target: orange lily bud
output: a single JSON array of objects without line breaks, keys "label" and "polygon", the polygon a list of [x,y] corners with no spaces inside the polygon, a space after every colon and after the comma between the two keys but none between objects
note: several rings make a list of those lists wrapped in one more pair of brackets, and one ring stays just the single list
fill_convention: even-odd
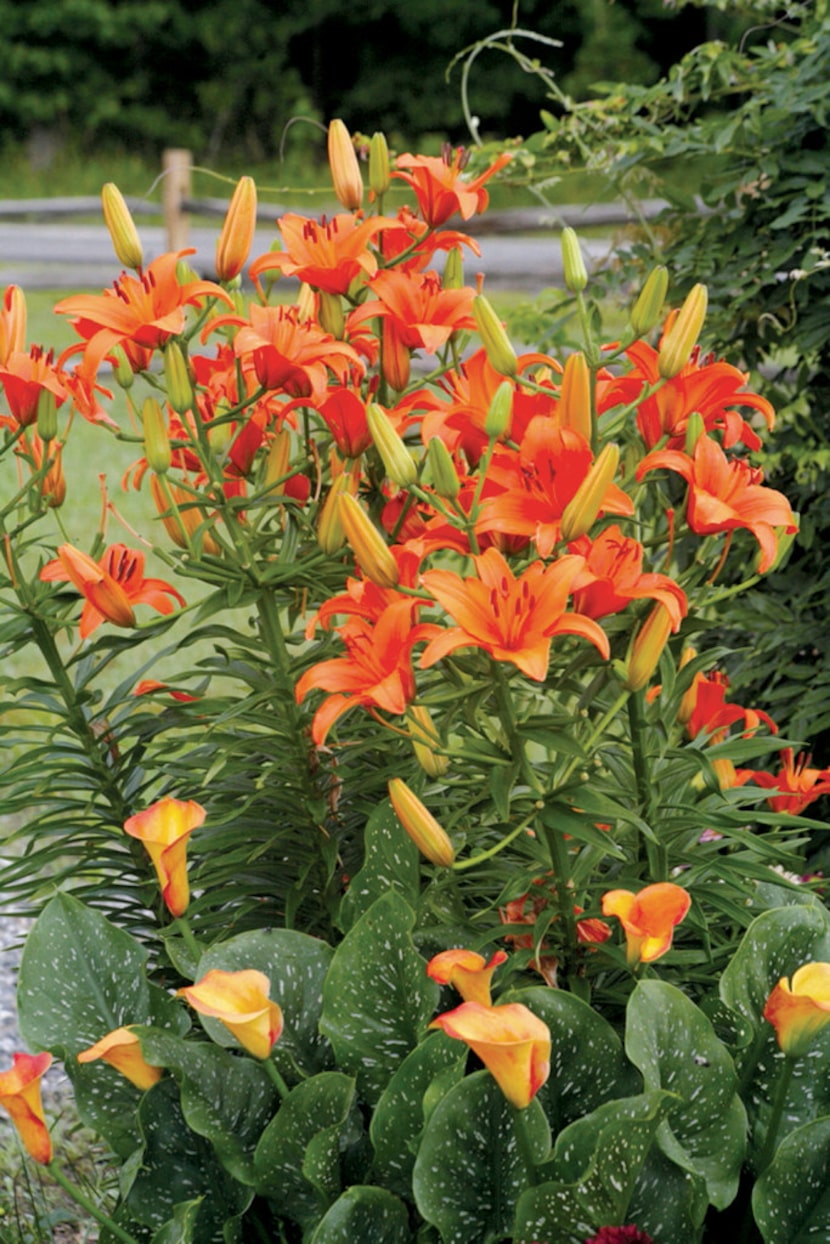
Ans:
[{"label": "orange lily bud", "polygon": [[24,1053],[13,1053],[13,1068],[0,1073],[0,1105],[7,1110],[28,1153],[39,1163],[47,1166],[52,1160],[52,1145],[43,1110],[41,1094],[41,1078],[52,1063],[52,1056],[45,1052],[35,1056]]},{"label": "orange lily bud", "polygon": [[509,434],[512,420],[514,389],[510,381],[503,381],[496,390],[490,402],[485,420],[485,434],[492,440]]},{"label": "orange lily bud", "polygon": [[169,470],[172,460],[172,454],[165,415],[158,401],[152,397],[147,397],[142,408],[142,419],[145,455],[149,466],[157,475],[163,475]]},{"label": "orange lily bud", "polygon": [[318,316],[321,327],[327,332],[339,340],[343,338],[345,331],[345,317],[340,294],[334,294],[324,291],[318,291]]},{"label": "orange lily bud", "polygon": [[590,373],[585,355],[578,351],[570,354],[566,361],[562,378],[558,411],[560,425],[576,431],[590,443],[592,433]]},{"label": "orange lily bud", "polygon": [[662,882],[647,886],[637,894],[622,889],[606,892],[602,898],[602,911],[604,915],[618,917],[626,935],[628,964],[632,966],[642,962],[652,962],[661,957],[671,948],[674,928],[684,919],[691,905],[690,895],[681,887],[671,882]]},{"label": "orange lily bud", "polygon": [[476,1002],[488,1007],[492,1006],[490,989],[492,977],[497,967],[506,961],[509,956],[502,950],[497,951],[488,962],[478,953],[465,949],[450,949],[435,955],[429,962],[426,969],[427,975],[441,985],[452,985],[466,1002]]},{"label": "orange lily bud", "polygon": [[77,1061],[82,1064],[98,1060],[103,1060],[122,1074],[140,1091],[146,1091],[161,1079],[163,1073],[161,1068],[147,1063],[143,1055],[139,1039],[130,1027],[120,1027],[107,1034],[92,1046],[80,1052],[77,1056]]},{"label": "orange lily bud", "polygon": [[791,982],[782,977],[769,995],[763,1011],[763,1017],[774,1026],[779,1046],[787,1056],[795,1058],[806,1054],[815,1037],[830,1021],[830,962],[812,962],[802,966],[793,973]]},{"label": "orange lily bud", "polygon": [[18,285],[9,285],[5,291],[0,316],[0,364],[4,364],[11,353],[17,352],[24,353],[26,348],[27,318],[27,309],[24,291]]},{"label": "orange lily bud", "polygon": [[546,1024],[521,1003],[490,1007],[471,1001],[433,1020],[429,1027],[442,1029],[447,1035],[464,1041],[481,1060],[493,1076],[507,1100],[518,1109],[526,1108],[550,1075],[551,1034]]},{"label": "orange lily bud", "polygon": [[445,262],[442,279],[442,288],[454,290],[463,288],[464,284],[463,261],[463,255],[460,247],[454,247],[448,251]]},{"label": "orange lily bud", "polygon": [[282,428],[271,440],[266,458],[263,482],[263,486],[270,489],[271,495],[282,495],[284,491],[284,481],[288,474],[290,462],[291,448],[291,435],[287,428]]},{"label": "orange lily bud", "polygon": [[363,181],[356,152],[349,132],[344,122],[338,118],[330,122],[328,130],[328,156],[335,194],[339,201],[347,210],[354,211],[361,207],[363,196]]},{"label": "orange lily bud", "polygon": [[560,238],[565,286],[573,293],[580,292],[585,289],[588,283],[588,276],[578,239],[575,231],[567,225],[562,231]]},{"label": "orange lily bud", "polygon": [[440,752],[440,739],[427,706],[412,704],[407,713],[409,732],[415,755],[421,767],[430,777],[437,778],[443,776],[449,767],[449,758]]},{"label": "orange lily bud", "polygon": [[333,479],[328,493],[319,513],[317,529],[317,539],[320,547],[327,555],[333,555],[341,549],[346,539],[343,527],[339,502],[340,498],[347,490],[350,478],[344,473]]},{"label": "orange lily bud", "polygon": [[383,408],[375,403],[368,403],[366,413],[367,423],[376,449],[380,455],[389,478],[401,488],[409,487],[417,481],[418,475],[416,463],[400,436],[396,432]]},{"label": "orange lily bud", "polygon": [[661,604],[657,604],[639,629],[629,649],[624,684],[630,692],[637,692],[646,685],[657,668],[661,655],[671,632],[671,618],[667,610]]},{"label": "orange lily bud", "polygon": [[101,197],[104,220],[112,241],[115,253],[120,263],[128,268],[137,269],[143,264],[143,250],[133,218],[121,193],[113,182],[102,186]]},{"label": "orange lily bud", "polygon": [[438,866],[447,867],[451,865],[455,857],[454,849],[448,835],[421,801],[401,778],[393,778],[388,783],[389,796],[394,810],[404,829],[424,856]]},{"label": "orange lily bud", "polygon": [[502,323],[488,299],[483,295],[479,294],[472,299],[472,313],[489,362],[498,373],[507,377],[515,377],[518,369],[518,360]]},{"label": "orange lily bud", "polygon": [[452,458],[444,442],[437,436],[430,440],[427,455],[427,462],[431,481],[437,495],[444,499],[453,500],[458,497],[460,490],[460,481]]},{"label": "orange lily bud", "polygon": [[[48,469],[41,483],[41,494],[45,500],[48,507],[57,509],[63,504],[66,494],[66,482],[62,464],[62,455],[63,445],[59,442],[52,442],[49,447]],[[41,446],[35,441],[33,445],[33,454],[40,467],[46,447]]]},{"label": "orange lily bud", "polygon": [[38,394],[36,420],[37,432],[43,442],[48,444],[57,434],[57,404],[55,394],[48,389],[42,388]]},{"label": "orange lily bud", "polygon": [[651,271],[630,313],[629,323],[638,338],[650,332],[660,320],[668,288],[668,269],[664,266],[659,266]]},{"label": "orange lily bud", "polygon": [[205,809],[194,801],[182,801],[166,796],[144,811],[129,818],[124,825],[125,832],[143,843],[155,868],[163,899],[173,917],[180,917],[185,913],[189,904],[189,888],[186,865],[186,850],[190,834],[203,823],[206,815]]},{"label": "orange lily bud", "polygon": [[389,387],[400,393],[407,387],[410,377],[412,352],[405,342],[402,335],[390,318],[384,318],[381,333],[381,366],[383,376]]},{"label": "orange lily bud", "polygon": [[222,1022],[244,1049],[257,1059],[264,1060],[268,1058],[283,1029],[282,1009],[269,998],[270,982],[265,973],[252,969],[230,972],[213,968],[196,984],[178,991],[196,1011],[208,1017],[215,1018]]},{"label": "orange lily bud", "polygon": [[395,588],[399,579],[398,566],[386,542],[356,499],[347,492],[342,492],[337,499],[339,518],[347,540],[365,577],[379,586],[385,588]]},{"label": "orange lily bud", "polygon": [[[180,548],[188,548],[184,532],[192,539],[200,540],[203,552],[215,556],[221,556],[222,549],[209,531],[204,530],[197,536],[197,530],[205,520],[205,514],[194,502],[192,495],[177,485],[168,481],[170,500],[168,500],[157,476],[153,475],[150,480],[150,490],[157,511],[170,540]],[[175,509],[171,511],[170,501]]]},{"label": "orange lily bud", "polygon": [[571,541],[588,532],[596,520],[601,509],[606,492],[616,473],[619,462],[619,448],[615,443],[609,442],[604,446],[571,500],[566,506],[562,516],[561,527],[562,540]]},{"label": "orange lily bud", "polygon": [[373,134],[369,146],[369,181],[371,190],[376,197],[382,197],[387,191],[391,183],[391,173],[388,147],[386,138],[383,132],[378,131]]},{"label": "orange lily bud", "polygon": [[255,232],[257,208],[257,194],[255,182],[250,176],[243,176],[238,182],[232,195],[220,235],[217,241],[215,266],[218,279],[225,282],[233,280],[241,271],[249,255]]},{"label": "orange lily bud", "polygon": [[171,338],[166,344],[163,352],[164,372],[168,401],[173,410],[179,414],[183,414],[189,411],[196,400],[188,361],[182,348],[176,340]]},{"label": "orange lily bud", "polygon": [[[677,720],[684,725],[692,718],[697,702],[697,687],[698,677],[696,677],[684,694],[680,702],[677,713]],[[678,666],[678,671],[682,669],[697,656],[697,651],[693,646],[688,646],[683,649]]]},{"label": "orange lily bud", "polygon": [[708,295],[706,285],[698,283],[694,286],[687,296],[670,329],[661,342],[658,355],[658,370],[661,377],[671,379],[678,375],[686,364],[697,341],[706,315]]}]

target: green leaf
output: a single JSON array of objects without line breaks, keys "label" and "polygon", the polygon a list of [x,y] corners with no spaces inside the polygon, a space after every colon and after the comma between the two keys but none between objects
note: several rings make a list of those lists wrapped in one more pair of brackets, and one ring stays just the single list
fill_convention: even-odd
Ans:
[{"label": "green leaf", "polygon": [[394,1071],[410,1051],[417,1046],[436,1008],[439,988],[425,976],[425,960],[416,952],[411,936],[415,913],[396,892],[391,892],[376,901],[344,939],[336,951],[323,987],[323,1010],[319,1029],[330,1039],[340,1067],[357,1078],[361,1093],[368,1103],[375,1106]]},{"label": "green leaf", "polygon": [[373,1244],[411,1244],[412,1236],[410,1231],[407,1209],[401,1200],[388,1191],[374,1186],[354,1185],[341,1195],[329,1209],[314,1231],[310,1244],[353,1244],[359,1240],[369,1241]]},{"label": "green leaf", "polygon": [[830,1239],[830,1184],[827,1173],[830,1168],[830,1117],[823,1117],[791,1132],[781,1143],[771,1164],[758,1180],[753,1190],[752,1203],[755,1219],[765,1244],[815,1244],[819,1241]]},{"label": "green leaf", "polygon": [[625,852],[616,845],[609,831],[599,828],[595,815],[586,815],[578,813],[568,805],[554,802],[547,804],[541,814],[541,818],[545,824],[559,832],[568,834],[575,840],[600,848],[605,855],[622,860],[626,859]]},{"label": "green leaf", "polygon": [[672,1161],[705,1179],[710,1201],[721,1210],[734,1198],[745,1152],[746,1114],[737,1092],[737,1082],[731,1056],[716,1036],[710,1020],[677,988],[661,981],[640,981],[627,1004],[626,1051],[632,1062],[642,1071],[646,1090],[666,1089],[681,1099],[669,1109],[668,1119],[659,1130],[660,1147]]},{"label": "green leaf", "polygon": [[274,1200],[278,1213],[300,1222],[313,1221],[338,1194],[341,1188],[340,1161],[341,1141],[354,1098],[355,1081],[339,1072],[324,1072],[296,1086],[283,1102],[277,1114],[263,1133],[255,1151],[254,1166],[257,1193]]},{"label": "green leaf", "polygon": [[[271,983],[270,996],[282,1009],[284,1021],[283,1032],[271,1058],[290,1083],[297,1079],[296,1069],[292,1066],[292,1057],[305,1073],[312,1075],[330,1063],[331,1050],[318,1030],[324,980],[331,964],[333,952],[325,942],[296,931],[283,929],[259,929],[242,933],[214,946],[203,955],[199,967],[201,974],[215,968],[232,971],[253,968],[266,973]],[[237,1048],[236,1040],[219,1020],[200,1017],[206,1031],[217,1044]]]},{"label": "green leaf", "polygon": [[147,953],[134,938],[111,925],[104,917],[63,892],[48,903],[30,931],[22,954],[18,987],[18,1009],[21,1034],[28,1045],[71,1056],[88,1047],[117,1027],[146,1022],[150,1012],[150,993],[145,973]]},{"label": "green leaf", "polygon": [[655,1240],[663,1239],[675,1244],[699,1244],[703,1225],[709,1205],[709,1198],[704,1180],[674,1163],[653,1144],[639,1173],[627,1211],[627,1219]]},{"label": "green leaf", "polygon": [[413,1175],[413,1189],[417,1206],[424,1218],[437,1227],[445,1244],[471,1244],[475,1241],[494,1241],[511,1234],[515,1204],[529,1180],[516,1140],[516,1122],[525,1129],[534,1162],[541,1163],[549,1152],[550,1132],[539,1104],[534,1100],[526,1110],[518,1113],[506,1100],[488,1071],[482,1071],[466,1077],[445,1095],[429,1119],[418,1152]]},{"label": "green leaf", "polygon": [[519,1240],[544,1240],[548,1244],[581,1244],[601,1226],[618,1224],[624,1221],[636,1180],[650,1150],[670,1097],[664,1091],[608,1102],[568,1127],[557,1138],[553,1160],[544,1167],[544,1173],[555,1177],[526,1191],[518,1203],[514,1233]]},{"label": "green leaf", "polygon": [[404,1059],[377,1103],[370,1125],[370,1135],[375,1154],[374,1171],[380,1183],[403,1196],[411,1194],[411,1180],[418,1144],[429,1108],[434,1109],[443,1094],[463,1077],[468,1054],[466,1046],[440,1032],[434,1032]]},{"label": "green leaf", "polygon": [[172,1218],[153,1235],[152,1244],[199,1244],[195,1234],[199,1209],[201,1205],[201,1198],[181,1203],[176,1206]]},{"label": "green leaf", "polygon": [[226,1170],[242,1183],[253,1184],[253,1152],[262,1132],[274,1113],[276,1092],[268,1075],[259,1063],[247,1057],[239,1057],[219,1047],[203,1042],[184,1041],[171,1035],[148,1029],[139,1033],[143,1054],[154,1065],[163,1066],[174,1072],[180,1087],[182,1112],[188,1125],[195,1133],[208,1139]]},{"label": "green leaf", "polygon": [[374,809],[367,823],[364,836],[365,852],[363,865],[350,882],[340,906],[340,925],[345,930],[351,928],[376,900],[394,888],[413,906],[418,901],[420,880],[420,857],[417,847],[403,828],[387,799]]}]

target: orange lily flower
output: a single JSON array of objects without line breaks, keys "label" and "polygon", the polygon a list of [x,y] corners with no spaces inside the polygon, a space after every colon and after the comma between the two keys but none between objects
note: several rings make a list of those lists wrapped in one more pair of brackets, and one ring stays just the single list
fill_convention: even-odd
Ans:
[{"label": "orange lily flower", "polygon": [[155,868],[163,899],[173,917],[183,916],[189,904],[189,888],[186,866],[186,854],[188,839],[193,830],[203,824],[206,814],[205,809],[194,801],[181,801],[171,797],[165,797],[144,811],[129,818],[124,825],[125,832],[143,843]]},{"label": "orange lily flower", "polygon": [[762,771],[741,770],[744,781],[752,780],[755,784],[776,792],[766,800],[773,811],[797,815],[803,812],[812,802],[830,791],[830,769],[818,769],[809,767],[810,757],[801,752],[795,761],[792,748],[784,748],[781,752],[781,767],[777,775]]},{"label": "orange lily flower", "polygon": [[107,1034],[92,1046],[78,1053],[77,1058],[79,1063],[84,1064],[98,1060],[103,1060],[122,1074],[140,1091],[145,1091],[150,1088],[162,1078],[162,1069],[145,1062],[139,1039],[134,1030],[128,1027],[120,1027]]},{"label": "orange lily flower", "polygon": [[[196,253],[192,248],[160,255],[137,278],[123,273],[111,290],[106,290],[100,295],[80,294],[64,299],[55,305],[54,312],[71,316],[77,332],[88,341],[84,349],[83,373],[94,379],[102,362],[116,344],[131,344],[150,351],[158,349],[171,337],[182,333],[185,326],[186,307],[210,297],[219,299],[232,307],[232,299],[217,283],[204,280],[195,280],[180,284],[177,273],[178,262],[185,255]],[[75,352],[78,347],[71,347],[61,358]]]},{"label": "orange lily flower", "polygon": [[703,732],[711,734],[710,743],[718,743],[724,740],[731,725],[743,720],[747,736],[756,730],[763,721],[773,733],[777,733],[777,726],[764,710],[746,709],[734,704],[727,704],[725,699],[729,684],[728,676],[719,671],[714,671],[709,675],[698,672],[682,700],[679,714],[680,720],[685,721],[688,734],[692,738]]},{"label": "orange lily flower", "polygon": [[0,1073],[0,1103],[8,1112],[28,1153],[39,1163],[47,1166],[52,1160],[51,1140],[45,1121],[41,1096],[41,1078],[51,1064],[52,1056],[45,1052],[35,1056],[24,1053],[13,1053],[13,1068]]},{"label": "orange lily flower", "polygon": [[628,964],[633,966],[641,962],[652,962],[661,957],[671,948],[674,929],[688,913],[692,897],[681,887],[671,882],[662,882],[647,886],[636,894],[620,889],[607,892],[602,896],[602,910],[604,915],[618,917],[626,935]]},{"label": "orange lily flower", "polygon": [[740,460],[729,460],[718,444],[705,434],[696,443],[693,457],[676,450],[655,451],[642,460],[637,472],[638,479],[652,470],[664,467],[679,473],[690,485],[686,519],[692,531],[700,535],[716,534],[744,527],[758,540],[761,552],[759,572],[763,573],[773,565],[779,549],[774,527],[782,527],[787,534],[794,534],[798,527],[788,501],[782,493],[762,485],[763,471]]},{"label": "orange lily flower", "polygon": [[379,272],[370,283],[370,289],[377,297],[358,308],[350,317],[350,326],[375,317],[387,319],[401,345],[409,350],[423,349],[432,355],[443,347],[455,331],[476,327],[471,308],[475,292],[470,286],[459,289],[444,289],[439,276],[434,271],[420,272],[397,269],[386,269]]},{"label": "orange lily flower", "polygon": [[354,389],[343,386],[337,386],[331,390],[325,401],[316,408],[330,430],[339,451],[345,459],[356,459],[372,444],[372,436],[367,422],[366,411],[366,403]]},{"label": "orange lily flower", "polygon": [[438,227],[457,211],[465,221],[475,214],[485,211],[489,201],[489,194],[483,187],[490,178],[508,163],[512,157],[509,153],[502,153],[490,167],[474,179],[464,180],[462,174],[470,155],[462,148],[451,149],[447,144],[441,157],[414,156],[408,153],[399,156],[396,161],[396,171],[391,175],[407,182],[415,192],[421,214],[429,226]]},{"label": "orange lily flower", "polygon": [[652,599],[664,606],[671,617],[672,629],[676,632],[687,611],[687,601],[684,591],[668,576],[657,573],[642,573],[644,549],[634,538],[625,537],[617,525],[611,525],[593,540],[585,536],[569,545],[570,551],[585,556],[585,566],[573,585],[574,607],[577,611],[595,619],[621,611],[633,600]]},{"label": "orange lily flower", "polygon": [[254,260],[250,267],[250,275],[257,284],[262,273],[276,270],[287,276],[293,276],[317,290],[338,295],[345,294],[355,277],[362,273],[368,278],[374,277],[378,267],[377,258],[368,248],[378,233],[388,228],[400,228],[395,218],[373,217],[362,221],[350,213],[335,214],[328,222],[324,217],[318,222],[295,213],[286,213],[277,221],[285,247],[284,251],[267,253]]},{"label": "orange lily flower", "polygon": [[0,314],[0,363],[4,364],[11,353],[24,353],[27,328],[27,310],[24,291],[17,285],[9,285],[4,292]]},{"label": "orange lily flower", "polygon": [[492,977],[497,967],[507,960],[507,953],[501,950],[495,952],[489,962],[475,952],[461,948],[445,950],[432,957],[426,968],[427,975],[441,985],[452,985],[467,1003],[473,1001],[488,1007],[492,1005],[490,990]]},{"label": "orange lily flower", "polygon": [[357,616],[339,630],[347,649],[347,656],[320,662],[305,672],[296,684],[295,693],[298,704],[314,687],[335,693],[327,698],[316,712],[312,725],[312,739],[317,746],[322,746],[331,727],[341,716],[357,705],[373,705],[394,715],[402,715],[415,698],[416,689],[410,654],[413,645],[434,629],[412,625],[412,607],[410,598],[405,598],[387,607],[373,626]]},{"label": "orange lily flower", "polygon": [[608,638],[595,621],[581,615],[565,612],[566,602],[574,581],[585,563],[582,558],[569,555],[546,567],[540,562],[533,563],[517,580],[504,557],[494,547],[474,559],[479,579],[462,579],[451,571],[433,570],[422,575],[422,585],[460,625],[440,632],[431,639],[421,658],[421,668],[428,668],[459,647],[477,647],[486,650],[495,660],[511,662],[530,678],[541,682],[546,678],[552,636],[560,634],[579,634],[594,644],[606,660],[610,654]]},{"label": "orange lily flower", "polygon": [[80,621],[80,637],[87,638],[105,619],[121,627],[135,626],[134,604],[148,604],[162,614],[173,613],[174,605],[167,597],[172,596],[182,607],[186,603],[175,588],[160,579],[144,577],[144,554],[118,543],[109,547],[98,563],[69,543],[58,547],[58,557],[44,566],[39,574],[42,581],[70,581],[85,598]]},{"label": "orange lily flower", "polygon": [[518,1109],[526,1108],[548,1078],[550,1071],[551,1037],[547,1025],[522,1004],[518,1003],[489,1007],[475,1001],[467,1001],[454,1010],[438,1017],[430,1024],[430,1028],[439,1028],[451,1037],[463,1040],[481,1060],[493,1076],[508,1101]]},{"label": "orange lily flower", "polygon": [[[569,428],[560,428],[547,419],[539,417],[532,420],[521,442],[518,453],[507,448],[498,448],[493,455],[484,494],[486,498],[476,525],[476,533],[498,532],[503,535],[533,538],[540,557],[547,558],[561,536],[561,523],[564,512],[591,468],[593,457],[589,444],[580,434]],[[606,489],[600,511],[630,516],[634,513],[633,503],[626,493],[612,482]]]},{"label": "orange lily flower", "polygon": [[799,1057],[806,1053],[814,1038],[830,1021],[830,962],[813,962],[804,965],[794,972],[791,982],[782,977],[769,995],[762,1014],[774,1026],[779,1046],[789,1057]]},{"label": "orange lily flower", "polygon": [[68,378],[54,362],[52,352],[45,353],[39,346],[33,346],[28,353],[12,351],[0,366],[0,382],[3,386],[11,415],[17,425],[23,427],[30,426],[36,421],[38,401],[41,392],[45,390],[54,394],[58,408],[70,394]]},{"label": "orange lily flower", "polygon": [[214,969],[193,985],[176,991],[200,1014],[220,1020],[242,1046],[257,1059],[264,1060],[268,1058],[283,1029],[283,1017],[280,1007],[269,998],[270,980],[263,972],[252,969],[229,971]]}]

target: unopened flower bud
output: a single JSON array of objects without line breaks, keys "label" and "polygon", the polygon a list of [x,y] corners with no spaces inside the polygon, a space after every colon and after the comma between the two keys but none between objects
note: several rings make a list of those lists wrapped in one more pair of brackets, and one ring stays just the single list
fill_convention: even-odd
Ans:
[{"label": "unopened flower bud", "polygon": [[12,352],[25,352],[27,328],[27,309],[24,291],[18,285],[9,285],[5,291],[3,298],[3,305],[0,311],[0,364],[5,363]]},{"label": "unopened flower bud", "polygon": [[503,381],[496,390],[490,402],[485,420],[485,434],[492,440],[509,434],[512,418],[514,392],[512,384],[507,381]]},{"label": "unopened flower bud", "polygon": [[62,455],[63,445],[56,441],[52,443],[48,469],[41,486],[42,494],[49,508],[56,509],[62,507],[66,494],[66,482],[62,464]]},{"label": "unopened flower bud", "polygon": [[449,290],[455,290],[463,288],[464,284],[463,261],[463,255],[460,247],[454,247],[448,251],[445,262],[442,279],[442,288]]},{"label": "unopened flower bud", "polygon": [[154,397],[148,397],[143,404],[142,410],[145,456],[150,469],[159,475],[163,475],[169,470],[172,460],[172,455],[166,419],[159,403]]},{"label": "unopened flower bud", "polygon": [[169,404],[176,413],[183,414],[190,410],[196,400],[187,359],[177,340],[171,338],[164,347],[163,356],[164,373]]},{"label": "unopened flower bud", "polygon": [[328,556],[337,553],[344,545],[346,538],[342,522],[339,504],[340,497],[346,492],[349,480],[347,473],[342,473],[333,479],[327,496],[320,510],[317,529],[317,539],[320,547]]},{"label": "unopened flower bud", "polygon": [[391,183],[389,152],[386,138],[383,132],[379,131],[374,133],[370,141],[369,150],[369,178],[370,188],[376,197],[382,197],[387,191]]},{"label": "unopened flower bud", "polygon": [[688,417],[685,434],[685,443],[684,447],[685,453],[691,457],[694,455],[695,448],[700,437],[705,434],[705,424],[702,416],[699,411],[693,411]]},{"label": "unopened flower bud", "polygon": [[133,218],[121,193],[114,183],[107,183],[102,188],[101,197],[104,220],[112,241],[113,247],[119,262],[128,268],[136,269],[140,267],[143,261],[143,250]]},{"label": "unopened flower bud", "polygon": [[658,370],[661,377],[671,379],[678,375],[686,364],[697,341],[705,319],[707,304],[707,287],[699,282],[692,288],[677,315],[671,328],[661,341],[658,356]]},{"label": "unopened flower bud", "polygon": [[439,866],[448,867],[453,863],[455,853],[450,839],[442,827],[421,801],[401,778],[393,778],[388,783],[389,795],[393,808],[404,829],[424,856],[433,863]]},{"label": "unopened flower bud", "polygon": [[592,434],[590,373],[585,355],[581,352],[574,352],[567,358],[562,378],[558,411],[560,425],[578,432],[590,443]]},{"label": "unopened flower bud", "polygon": [[318,291],[318,316],[321,327],[337,339],[342,339],[345,332],[345,317],[341,299],[339,294],[335,294],[324,291]]},{"label": "unopened flower bud", "polygon": [[630,692],[637,692],[646,686],[657,668],[661,656],[671,632],[671,617],[664,606],[657,604],[637,632],[629,649],[624,684]]},{"label": "unopened flower bud", "polygon": [[407,715],[410,736],[416,758],[423,769],[430,777],[437,778],[443,776],[449,768],[449,758],[440,752],[440,739],[427,707],[423,705],[411,705]]},{"label": "unopened flower bud", "polygon": [[338,497],[338,509],[340,521],[347,540],[365,577],[382,588],[395,588],[399,579],[398,566],[385,540],[356,499],[346,491]]},{"label": "unopened flower bud", "polygon": [[402,392],[409,383],[411,367],[411,351],[391,319],[384,317],[381,338],[382,374],[389,387],[397,392]]},{"label": "unopened flower bud", "polygon": [[476,295],[472,301],[472,313],[490,365],[500,374],[509,377],[515,377],[518,369],[517,357],[503,325],[489,301],[484,295]]},{"label": "unopened flower bud", "polygon": [[222,397],[215,404],[215,418],[206,424],[207,437],[211,452],[219,462],[223,462],[231,446],[235,435],[232,423],[223,417],[231,410],[231,404],[226,397]]},{"label": "unopened flower bud", "polygon": [[289,471],[291,448],[291,435],[287,428],[283,428],[271,439],[266,458],[263,482],[263,486],[268,489],[271,495],[282,495],[284,491],[284,483]]},{"label": "unopened flower bud", "polygon": [[669,281],[667,268],[661,265],[651,271],[630,313],[629,320],[632,329],[637,337],[642,337],[651,331],[661,319]]},{"label": "unopened flower bud", "polygon": [[335,119],[330,122],[328,130],[328,156],[335,194],[341,204],[348,210],[353,211],[361,207],[363,195],[363,183],[357,155],[349,131],[342,120]]},{"label": "unopened flower bud", "polygon": [[380,455],[389,478],[401,488],[409,487],[417,481],[418,473],[415,461],[401,438],[394,429],[383,408],[375,403],[368,403],[366,413],[367,421],[374,445]]},{"label": "unopened flower bud", "polygon": [[110,352],[110,356],[113,362],[113,375],[116,382],[122,389],[127,390],[131,388],[134,382],[135,374],[124,350],[120,345],[115,345]]},{"label": "unopened flower bud", "polygon": [[561,535],[563,540],[571,541],[588,532],[596,520],[602,507],[606,492],[616,473],[619,462],[619,448],[616,444],[609,442],[603,448],[575,493],[563,512],[561,524]]},{"label": "unopened flower bud", "polygon": [[256,224],[257,194],[255,182],[250,176],[243,176],[237,184],[231,199],[221,232],[217,241],[215,266],[218,279],[226,282],[235,278],[241,271],[247,260],[253,241]]},{"label": "unopened flower bud", "polygon": [[427,463],[433,488],[438,496],[447,500],[454,500],[460,493],[460,482],[452,457],[443,441],[435,435],[430,441],[427,453]]},{"label": "unopened flower bud", "polygon": [[43,442],[48,444],[57,434],[57,403],[55,395],[50,389],[41,388],[37,401],[36,425],[38,434]]},{"label": "unopened flower bud", "polygon": [[168,480],[164,486],[157,475],[150,475],[150,491],[155,507],[169,538],[177,547],[188,548],[188,539],[201,542],[201,552],[218,557],[223,551],[208,529],[199,530],[206,518],[204,511],[196,504],[192,495],[184,489]]},{"label": "unopened flower bud", "polygon": [[318,295],[307,282],[301,282],[297,297],[296,304],[298,311],[298,316],[300,321],[315,320],[317,315]]},{"label": "unopened flower bud", "polygon": [[579,242],[575,231],[567,225],[562,231],[560,241],[565,285],[573,293],[581,292],[588,285],[588,276]]},{"label": "unopened flower bud", "polygon": [[[697,694],[696,679],[694,678],[682,697],[677,712],[677,720],[684,725],[692,718],[697,702]],[[697,655],[697,650],[691,646],[686,646],[682,651],[678,667],[678,672],[691,662]]]}]

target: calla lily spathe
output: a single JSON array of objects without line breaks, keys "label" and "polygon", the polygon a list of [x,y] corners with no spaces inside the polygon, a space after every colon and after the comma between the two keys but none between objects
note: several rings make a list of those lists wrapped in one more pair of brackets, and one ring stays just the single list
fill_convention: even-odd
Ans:
[{"label": "calla lily spathe", "polygon": [[165,904],[173,916],[180,917],[185,913],[189,904],[189,887],[186,862],[187,842],[192,831],[203,823],[206,815],[205,809],[194,801],[183,801],[166,796],[144,811],[128,819],[124,825],[125,832],[143,843],[154,865]]},{"label": "calla lily spathe", "polygon": [[620,889],[606,892],[601,899],[603,915],[614,916],[620,920],[626,935],[628,964],[632,966],[642,962],[652,962],[661,957],[671,948],[674,928],[684,919],[691,905],[691,896],[682,887],[670,882],[662,882],[647,886],[636,894]]},{"label": "calla lily spathe", "polygon": [[763,1017],[774,1026],[779,1046],[785,1054],[794,1057],[803,1055],[821,1030],[830,1023],[830,962],[813,962],[804,965],[793,973],[791,980],[782,977],[769,995],[763,1011]]},{"label": "calla lily spathe", "polygon": [[0,1074],[0,1105],[7,1110],[27,1151],[39,1163],[47,1165],[51,1162],[52,1154],[51,1139],[46,1125],[41,1096],[41,1079],[51,1064],[52,1056],[46,1052],[36,1055],[13,1053],[13,1067]]},{"label": "calla lily spathe", "polygon": [[280,1007],[269,998],[270,982],[266,974],[254,969],[244,969],[236,972],[213,969],[193,985],[177,991],[198,1013],[221,1021],[244,1049],[258,1059],[266,1060],[282,1032],[283,1019]]},{"label": "calla lily spathe", "polygon": [[146,1091],[161,1079],[163,1073],[161,1068],[149,1064],[144,1058],[139,1038],[134,1030],[128,1027],[120,1027],[107,1034],[92,1046],[80,1052],[77,1056],[77,1061],[82,1064],[102,1060],[124,1075],[139,1091]]},{"label": "calla lily spathe", "polygon": [[492,977],[497,967],[507,960],[507,953],[501,950],[495,952],[489,962],[476,952],[461,947],[440,952],[427,963],[427,975],[441,985],[452,985],[466,1002],[474,1001],[486,1006],[492,1006],[490,990]]},{"label": "calla lily spathe", "polygon": [[550,1074],[551,1037],[547,1025],[522,1004],[516,1003],[492,1007],[470,1000],[452,1011],[437,1017],[429,1027],[442,1029],[448,1036],[464,1041],[481,1060],[493,1076],[508,1101],[518,1109],[526,1108]]}]

